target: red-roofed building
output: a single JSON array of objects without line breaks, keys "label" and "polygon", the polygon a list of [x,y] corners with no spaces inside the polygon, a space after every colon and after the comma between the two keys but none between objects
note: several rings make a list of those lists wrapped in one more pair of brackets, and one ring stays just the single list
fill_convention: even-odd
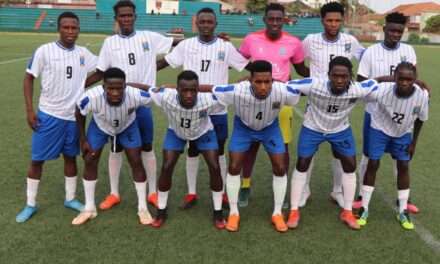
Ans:
[{"label": "red-roofed building", "polygon": [[425,26],[426,21],[432,16],[440,14],[440,5],[436,3],[432,2],[424,2],[422,3],[408,4],[400,5],[389,12],[399,12],[409,17],[408,29],[412,31],[421,31]]}]

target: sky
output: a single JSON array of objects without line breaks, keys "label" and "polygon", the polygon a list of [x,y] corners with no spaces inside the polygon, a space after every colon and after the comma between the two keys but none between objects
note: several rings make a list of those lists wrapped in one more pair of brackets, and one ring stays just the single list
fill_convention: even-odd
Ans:
[{"label": "sky", "polygon": [[399,5],[404,4],[408,4],[420,2],[435,2],[439,4],[440,4],[440,0],[359,0],[360,3],[364,3],[365,4],[375,11],[379,13],[384,13],[390,10]]}]

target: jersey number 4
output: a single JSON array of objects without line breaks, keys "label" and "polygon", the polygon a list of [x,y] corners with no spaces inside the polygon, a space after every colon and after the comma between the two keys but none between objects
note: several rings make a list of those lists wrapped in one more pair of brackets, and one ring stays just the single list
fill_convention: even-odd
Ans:
[{"label": "jersey number 4", "polygon": [[260,112],[258,112],[255,118],[258,120],[262,120],[263,116],[263,114],[260,110]]},{"label": "jersey number 4", "polygon": [[400,113],[394,112],[393,115],[392,120],[397,123],[400,124],[402,124],[402,120],[404,119],[405,115]]},{"label": "jersey number 4", "polygon": [[135,65],[136,63],[135,55],[134,53],[130,53],[128,54],[129,64],[131,65]]},{"label": "jersey number 4", "polygon": [[191,119],[189,119],[181,118],[181,122],[180,126],[184,128],[190,128],[191,126]]},{"label": "jersey number 4", "polygon": [[201,63],[201,70],[199,71],[203,72],[207,72],[209,68],[211,61],[212,60],[202,60]]}]

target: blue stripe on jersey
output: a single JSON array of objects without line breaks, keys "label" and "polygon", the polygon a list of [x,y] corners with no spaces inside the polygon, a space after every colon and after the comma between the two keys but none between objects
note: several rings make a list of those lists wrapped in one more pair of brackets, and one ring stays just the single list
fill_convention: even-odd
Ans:
[{"label": "blue stripe on jersey", "polygon": [[150,94],[149,93],[145,91],[141,91],[140,94],[142,97],[145,97],[149,98],[150,96]]},{"label": "blue stripe on jersey", "polygon": [[230,85],[226,86],[216,86],[215,88],[215,92],[230,92],[234,90],[234,86],[233,85]]},{"label": "blue stripe on jersey", "polygon": [[293,94],[297,94],[296,95],[300,94],[299,90],[292,88],[289,86],[287,86],[287,91]]},{"label": "blue stripe on jersey", "polygon": [[365,81],[361,82],[361,87],[364,88],[372,88],[370,87],[374,85],[375,83],[376,85],[376,82],[372,80],[367,80],[369,81]]},{"label": "blue stripe on jersey", "polygon": [[292,80],[287,83],[289,84],[310,84],[312,82],[312,78],[304,78],[306,79]]},{"label": "blue stripe on jersey", "polygon": [[216,101],[218,100],[216,96],[213,94],[212,95],[212,99]]},{"label": "blue stripe on jersey", "polygon": [[32,56],[28,62],[27,69],[29,69],[30,70],[32,66],[34,59],[35,55],[35,51],[32,55]]},{"label": "blue stripe on jersey", "polygon": [[89,102],[89,100],[90,102],[89,97],[85,97],[85,98],[81,100],[80,105],[80,109],[83,110]]},{"label": "blue stripe on jersey", "polygon": [[376,86],[371,90],[374,91],[378,90],[378,86]]}]

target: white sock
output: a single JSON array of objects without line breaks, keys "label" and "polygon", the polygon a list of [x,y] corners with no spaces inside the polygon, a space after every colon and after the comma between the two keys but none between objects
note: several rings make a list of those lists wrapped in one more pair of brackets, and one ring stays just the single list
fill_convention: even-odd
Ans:
[{"label": "white sock", "polygon": [[221,174],[223,184],[223,188],[222,190],[224,193],[224,191],[226,185],[226,181],[227,167],[226,159],[225,155],[221,155],[220,157],[219,155],[219,163]]},{"label": "white sock", "polygon": [[408,189],[404,190],[398,190],[399,209],[399,213],[401,213],[408,208],[407,207],[407,206],[410,190]]},{"label": "white sock", "polygon": [[239,215],[238,206],[238,199],[240,188],[241,181],[240,179],[240,175],[234,175],[236,176],[230,175],[228,172],[226,182],[226,188],[227,194],[229,201],[230,211],[230,215],[235,214]]},{"label": "white sock", "polygon": [[141,154],[142,161],[146,172],[148,185],[148,195],[152,195],[151,194],[156,192],[157,190],[157,182],[156,184],[157,176],[157,172],[156,157],[154,151],[150,151],[148,152],[142,151]]},{"label": "white sock", "polygon": [[342,165],[339,159],[333,158],[331,164],[332,164],[333,180],[333,192],[338,193],[342,193],[342,174],[343,172]]},{"label": "white sock", "polygon": [[65,199],[66,201],[70,201],[74,199],[75,198],[77,183],[77,176],[70,177],[66,176],[65,177]]},{"label": "white sock", "polygon": [[95,198],[95,189],[97,180],[92,180],[90,181],[83,179],[83,183],[85,196],[85,210],[88,211],[96,211]]},{"label": "white sock", "polygon": [[309,193],[310,195],[310,184],[311,176],[312,174],[315,161],[315,157],[313,157],[311,162],[309,166],[309,168],[306,173],[307,174],[305,186],[303,189],[303,191],[305,194]]},{"label": "white sock", "polygon": [[167,207],[167,203],[169,191],[165,191],[165,192],[158,191],[158,208],[161,209],[165,209]]},{"label": "white sock", "polygon": [[110,193],[119,197],[119,180],[120,172],[122,165],[122,152],[109,152],[108,169],[109,173],[110,187]]},{"label": "white sock", "polygon": [[135,187],[137,193],[138,201],[138,211],[142,211],[147,210],[146,197],[146,187],[147,183],[146,181],[142,182],[138,182],[134,181]]},{"label": "white sock", "polygon": [[273,215],[283,214],[282,213],[282,208],[287,188],[287,175],[279,176],[277,176],[273,175],[273,183],[274,203],[274,208]]},{"label": "white sock", "polygon": [[215,192],[217,191],[211,191],[212,193],[212,198],[213,202],[214,210],[217,211],[222,209],[222,201],[223,191]]},{"label": "white sock", "polygon": [[30,206],[35,207],[36,205],[36,197],[38,192],[38,188],[40,180],[34,179],[27,177],[27,192],[26,190],[27,196],[27,205]]},{"label": "white sock", "polygon": [[291,188],[290,201],[291,210],[298,210],[299,203],[301,198],[301,195],[306,184],[308,175],[308,172],[299,172],[295,167],[295,169],[292,174],[291,184]]},{"label": "white sock", "polygon": [[[368,164],[369,158],[363,154],[361,160],[359,164],[358,173],[358,183],[360,187],[361,185],[362,187],[365,174]],[[359,190],[359,196],[363,196],[363,191],[361,187]]]},{"label": "white sock", "polygon": [[350,211],[352,211],[352,206],[355,195],[356,189],[356,175],[353,171],[353,173],[345,173],[345,171],[342,175],[343,194],[344,198],[344,209]]},{"label": "white sock", "polygon": [[370,199],[371,201],[372,193],[373,193],[375,188],[374,186],[362,185],[360,189],[361,191],[362,189],[362,208],[363,206],[365,210],[368,211],[369,207]]},{"label": "white sock", "polygon": [[197,175],[199,166],[199,157],[191,157],[187,156],[186,163],[186,173],[188,190],[188,194],[196,194]]}]

